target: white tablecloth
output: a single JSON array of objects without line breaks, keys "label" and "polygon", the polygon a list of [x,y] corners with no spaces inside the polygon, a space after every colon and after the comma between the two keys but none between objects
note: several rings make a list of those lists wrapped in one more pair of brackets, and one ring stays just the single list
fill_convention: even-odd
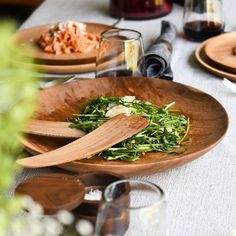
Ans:
[{"label": "white tablecloth", "polygon": [[[166,195],[168,203],[168,227],[169,235],[174,236],[218,236],[231,235],[233,229],[236,229],[236,149],[235,145],[236,139],[236,95],[223,86],[221,78],[215,76],[207,72],[198,64],[193,55],[194,51],[198,44],[184,40],[182,37],[182,17],[183,11],[182,7],[175,5],[172,13],[160,19],[156,19],[143,21],[124,21],[119,24],[119,27],[133,28],[141,32],[143,36],[145,48],[159,35],[160,29],[160,21],[163,19],[169,20],[177,25],[179,31],[179,35],[174,46],[174,51],[172,59],[172,68],[174,72],[174,80],[178,82],[193,86],[202,90],[216,98],[225,108],[228,113],[230,121],[229,129],[223,141],[212,150],[200,158],[184,166],[175,169],[149,176],[138,177],[138,179],[148,180],[157,184],[162,187]],[[52,22],[63,21],[67,19],[82,21],[112,24],[117,20],[109,16],[108,11],[108,0],[46,0],[25,22],[21,27],[24,28]],[[226,31],[236,30],[236,0],[225,0],[224,3],[226,26]],[[25,170],[22,175],[18,178],[18,182],[29,176],[39,173],[39,170]],[[51,171],[51,169],[46,169],[43,171]],[[88,75],[92,77],[93,73]]]}]

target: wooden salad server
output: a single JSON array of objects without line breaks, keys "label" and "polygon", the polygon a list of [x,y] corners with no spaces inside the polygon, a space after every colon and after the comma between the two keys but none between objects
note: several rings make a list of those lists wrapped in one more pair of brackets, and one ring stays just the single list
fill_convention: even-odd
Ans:
[{"label": "wooden salad server", "polygon": [[42,154],[27,158],[17,160],[17,163],[25,167],[31,168],[35,168],[51,166],[58,165],[90,157],[95,154],[100,152],[130,137],[144,129],[149,124],[148,120],[139,116],[120,114],[112,118],[102,125],[93,131],[89,133],[83,137],[76,140],[62,147],[52,151]]},{"label": "wooden salad server", "polygon": [[32,119],[25,129],[24,130],[25,133],[39,135],[48,137],[67,138],[79,138],[85,135],[86,133],[81,130],[75,128],[71,128],[68,126],[72,123],[68,122],[50,121]]}]

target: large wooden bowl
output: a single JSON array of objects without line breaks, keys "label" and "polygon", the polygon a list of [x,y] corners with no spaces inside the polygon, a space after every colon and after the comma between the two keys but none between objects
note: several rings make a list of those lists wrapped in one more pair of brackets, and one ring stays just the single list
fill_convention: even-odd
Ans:
[{"label": "large wooden bowl", "polygon": [[[158,79],[121,77],[115,78],[103,77],[105,78],[83,80],[46,89],[40,92],[39,101],[39,109],[37,113],[37,118],[45,120],[50,120],[63,121],[68,117],[76,113],[81,112],[83,104],[89,100],[101,95],[106,96],[116,96],[135,95],[138,99],[150,101],[160,106],[176,101],[175,108],[190,117],[191,123],[189,134],[191,141],[187,143],[187,151],[181,154],[176,155],[158,152],[151,152],[142,156],[140,160],[133,162],[111,161],[107,161],[97,157],[65,164],[59,167],[72,171],[82,173],[90,171],[110,171],[128,176],[151,174],[180,166],[199,157],[211,149],[218,144],[225,134],[228,126],[228,118],[226,112],[219,102],[209,95],[197,89],[178,83]],[[31,135],[24,142],[27,149],[34,154],[51,150],[64,144],[66,140],[50,139],[43,137]]]}]

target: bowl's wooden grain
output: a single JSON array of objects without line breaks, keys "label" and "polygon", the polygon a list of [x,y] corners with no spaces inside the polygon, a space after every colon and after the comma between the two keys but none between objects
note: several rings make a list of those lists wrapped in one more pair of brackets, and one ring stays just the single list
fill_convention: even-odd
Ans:
[{"label": "bowl's wooden grain", "polygon": [[[187,151],[178,155],[156,152],[146,153],[140,160],[133,162],[111,161],[107,161],[97,157],[65,164],[59,167],[76,172],[83,173],[90,171],[110,171],[128,176],[151,174],[180,166],[199,157],[214,147],[222,139],[226,132],[228,125],[228,120],[227,113],[219,102],[209,95],[195,88],[178,83],[158,79],[121,77],[117,78],[105,77],[104,78],[83,80],[61,85],[47,89],[41,91],[39,98],[39,108],[37,114],[37,119],[63,121],[75,113],[82,112],[82,105],[89,100],[101,95],[106,96],[116,96],[135,95],[138,99],[150,101],[160,106],[175,101],[176,103],[174,107],[178,109],[183,113],[190,117],[191,123],[191,127],[188,136],[192,139],[187,145]],[[47,139],[33,135],[30,135],[24,142],[28,151],[34,154],[51,150],[62,145],[57,139]]]}]

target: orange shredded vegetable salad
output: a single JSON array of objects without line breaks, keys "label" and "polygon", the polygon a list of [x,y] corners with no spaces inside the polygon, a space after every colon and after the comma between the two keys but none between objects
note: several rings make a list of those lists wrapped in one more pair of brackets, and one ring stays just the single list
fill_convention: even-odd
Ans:
[{"label": "orange shredded vegetable salad", "polygon": [[88,33],[86,30],[86,24],[74,22],[75,21],[67,21],[64,23],[60,23],[51,28],[49,31],[42,35],[40,37],[38,41],[39,46],[46,52],[57,54],[57,55],[62,54],[68,54],[76,52],[85,53],[98,48],[98,44],[100,36],[96,34]]}]

